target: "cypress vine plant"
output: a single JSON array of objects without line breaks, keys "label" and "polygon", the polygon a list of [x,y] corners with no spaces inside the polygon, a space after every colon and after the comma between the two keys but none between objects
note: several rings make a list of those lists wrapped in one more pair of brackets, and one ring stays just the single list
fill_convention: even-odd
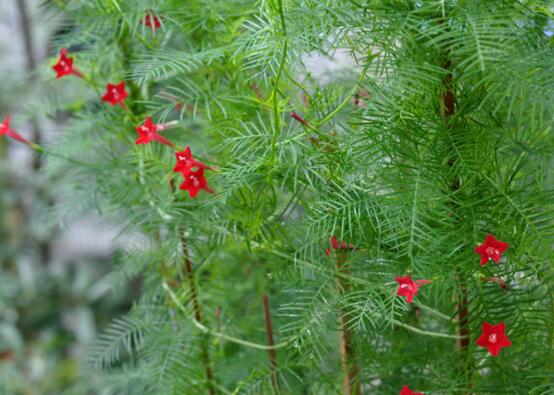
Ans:
[{"label": "cypress vine plant", "polygon": [[[552,18],[552,1],[403,0],[186,0],[76,0],[47,2],[65,16],[68,28],[55,45],[64,49],[55,69],[61,83],[84,93],[61,137],[52,147],[32,147],[47,155],[49,172],[76,185],[72,198],[62,208],[76,212],[95,209],[121,224],[122,232],[136,237],[137,243],[125,252],[115,268],[120,279],[140,277],[143,283],[142,295],[128,314],[110,325],[90,352],[91,391],[113,394],[420,394],[546,394],[554,391],[553,194],[552,96],[554,92],[553,42],[548,31]],[[307,55],[334,58],[338,52],[347,53],[354,66],[324,83],[306,65]]]}]

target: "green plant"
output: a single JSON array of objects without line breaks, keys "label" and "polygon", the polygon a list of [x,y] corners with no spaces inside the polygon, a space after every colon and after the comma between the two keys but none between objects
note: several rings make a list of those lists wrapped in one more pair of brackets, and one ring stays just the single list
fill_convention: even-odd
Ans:
[{"label": "green plant", "polygon": [[[151,1],[93,0],[49,3],[60,8],[73,22],[58,46],[84,49],[77,54],[78,66],[87,79],[68,79],[63,83],[87,86],[89,94],[52,150],[49,171],[75,184],[74,203],[96,208],[121,222],[125,232],[142,234],[148,240],[124,257],[119,269],[123,275],[144,277],[143,294],[126,317],[113,322],[92,353],[94,383],[105,393],[153,394],[196,393],[398,393],[404,384],[427,393],[550,393],[553,389],[553,348],[552,237],[554,233],[551,162],[554,145],[552,137],[553,45],[545,31],[551,19],[551,1],[477,1],[319,0]],[[194,200],[178,189],[172,149],[160,144],[135,145],[135,129],[148,115],[157,123],[178,124],[162,134],[179,147],[191,146],[194,156],[211,168],[204,173],[214,193],[201,192]],[[346,49],[355,67],[323,85],[304,66],[305,55],[315,53],[330,57],[339,49]],[[493,358],[475,344],[482,322],[505,322],[512,346]],[[489,232],[511,244],[502,262],[480,267],[475,248]],[[104,83],[125,79],[130,90],[125,108],[104,105],[99,99]],[[410,305],[397,296],[394,277],[406,275],[429,280]],[[271,295],[272,329],[262,311],[262,294]],[[160,17],[161,27],[146,26],[145,15]],[[276,336],[269,357],[264,330]],[[329,245],[333,234],[346,244]]]}]

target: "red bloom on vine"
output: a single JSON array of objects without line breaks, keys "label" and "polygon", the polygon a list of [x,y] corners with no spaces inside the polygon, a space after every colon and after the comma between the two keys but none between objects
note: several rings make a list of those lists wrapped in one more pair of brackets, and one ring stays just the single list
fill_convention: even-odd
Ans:
[{"label": "red bloom on vine", "polygon": [[498,324],[494,325],[487,322],[482,322],[482,332],[481,336],[477,339],[476,344],[482,347],[487,349],[492,356],[497,356],[502,348],[511,346],[511,342],[508,338],[505,333],[505,323],[501,322]]},{"label": "red bloom on vine", "polygon": [[0,137],[4,135],[5,135],[11,138],[20,142],[28,145],[32,145],[29,141],[22,137],[21,135],[14,131],[10,128],[10,124],[11,116],[8,115],[2,124],[1,122],[0,125]]},{"label": "red bloom on vine", "polygon": [[176,152],[175,154],[177,162],[173,170],[175,172],[182,173],[185,177],[192,171],[196,168],[211,169],[210,167],[194,159],[189,146],[184,149],[186,150]]},{"label": "red bloom on vine", "polygon": [[487,262],[492,259],[495,263],[499,263],[501,259],[502,254],[506,251],[510,244],[497,240],[492,234],[488,234],[482,244],[475,248],[475,252],[481,255],[480,264],[482,266],[486,265]]},{"label": "red bloom on vine", "polygon": [[188,174],[184,175],[185,179],[183,183],[180,185],[180,189],[188,191],[191,198],[195,198],[200,190],[203,190],[209,193],[213,193],[213,190],[207,185],[207,181],[204,175],[204,168],[199,168],[195,171],[190,171]]},{"label": "red bloom on vine", "polygon": [[67,56],[67,50],[63,47],[60,52],[60,56],[57,63],[51,68],[56,72],[56,79],[62,78],[62,77],[70,75],[75,75],[82,78],[82,74],[73,66],[73,58]]},{"label": "red bloom on vine", "polygon": [[402,390],[401,390],[399,395],[425,395],[421,392],[415,392],[411,390],[408,386],[403,386]]},{"label": "red bloom on vine", "polygon": [[164,127],[160,125],[157,125],[152,122],[150,117],[147,117],[144,124],[136,127],[136,130],[139,135],[138,139],[136,140],[136,144],[147,144],[152,141],[156,141],[163,144],[170,146],[175,146],[168,140],[162,136],[157,133],[160,130],[164,129]]},{"label": "red bloom on vine", "polygon": [[394,280],[398,283],[397,294],[398,296],[402,296],[406,298],[407,303],[411,303],[414,297],[418,292],[421,285],[427,284],[431,282],[430,280],[419,280],[413,281],[409,274],[404,277],[396,276]]},{"label": "red bloom on vine", "polygon": [[113,85],[114,84],[107,83],[105,96],[102,96],[102,100],[109,103],[113,106],[114,105],[119,104],[125,108],[124,100],[128,97],[128,93],[125,89],[125,82],[121,82],[121,83]]},{"label": "red bloom on vine", "polygon": [[157,16],[153,14],[147,13],[141,22],[145,25],[149,27],[154,27],[154,29],[158,29],[161,25],[161,20],[162,18]]},{"label": "red bloom on vine", "polygon": [[[352,244],[344,242],[339,241],[336,237],[337,236],[333,236],[329,239],[332,249],[335,250],[344,250],[353,249],[354,247]],[[329,257],[331,253],[331,248],[327,247],[329,248],[326,248],[325,253]]]}]

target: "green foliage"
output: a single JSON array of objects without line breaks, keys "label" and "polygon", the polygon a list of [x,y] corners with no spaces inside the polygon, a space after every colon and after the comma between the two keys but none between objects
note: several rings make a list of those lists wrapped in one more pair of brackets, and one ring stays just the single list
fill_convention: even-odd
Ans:
[{"label": "green foliage", "polygon": [[[97,83],[52,149],[59,157],[49,158],[49,172],[75,185],[76,205],[95,208],[120,222],[124,231],[147,239],[122,258],[121,273],[143,279],[143,294],[126,317],[115,320],[92,350],[92,387],[107,394],[161,394],[194,393],[261,394],[276,392],[266,349],[260,294],[271,295],[280,393],[340,393],[342,378],[339,347],[339,316],[353,337],[354,361],[364,393],[396,394],[404,384],[427,393],[542,394],[554,392],[553,195],[552,186],[553,42],[544,31],[552,20],[550,1],[400,0],[299,1],[209,0],[169,1],[94,0],[49,3],[65,14],[70,26],[56,44],[76,51],[76,65]],[[172,150],[159,144],[135,145],[135,128],[148,115],[158,123],[177,120],[179,126],[162,132],[179,147],[190,145],[195,156],[214,168],[206,174],[215,193],[192,199],[177,187]],[[475,344],[482,322],[505,322],[512,345],[493,358]],[[307,65],[308,54],[331,58],[344,49],[354,65],[328,83],[322,83]],[[511,245],[502,264],[480,267],[474,248],[490,232]],[[105,82],[125,79],[130,87],[129,112],[98,101]],[[433,280],[422,288],[411,306],[396,295],[395,274]],[[355,246],[354,252],[325,254],[331,234]],[[140,22],[148,12],[164,17],[157,31]],[[455,346],[459,329],[469,331],[468,348]],[[461,323],[459,308],[467,297],[468,324]],[[504,279],[508,290],[484,279],[493,277]],[[306,126],[289,117],[294,111],[308,121]],[[453,110],[446,107],[449,94],[456,100]],[[192,277],[186,270],[187,256],[193,263]],[[213,372],[213,381],[206,380],[207,365]],[[74,78],[64,84],[85,84]],[[195,299],[203,312],[200,322]],[[337,268],[346,259],[347,270]]]}]

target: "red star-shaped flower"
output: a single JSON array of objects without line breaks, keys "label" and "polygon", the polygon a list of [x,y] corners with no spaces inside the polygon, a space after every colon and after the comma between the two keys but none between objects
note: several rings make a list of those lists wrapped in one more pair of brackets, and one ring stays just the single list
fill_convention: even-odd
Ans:
[{"label": "red star-shaped flower", "polygon": [[14,131],[10,128],[10,124],[11,116],[8,115],[4,121],[4,122],[0,124],[0,136],[6,135],[7,136],[22,143],[29,145],[32,145],[29,141],[22,137],[21,135]]},{"label": "red star-shaped flower", "polygon": [[162,18],[158,16],[153,14],[147,13],[141,22],[145,25],[149,27],[154,27],[154,29],[158,29],[161,25],[161,20]]},{"label": "red star-shaped flower", "polygon": [[189,146],[184,149],[186,150],[176,152],[175,154],[177,162],[173,170],[175,172],[182,173],[184,177],[189,174],[189,173],[197,168],[202,168],[210,170],[212,169],[201,162],[194,159]]},{"label": "red star-shaped flower", "polygon": [[482,322],[482,332],[481,336],[477,339],[476,344],[487,349],[492,356],[497,356],[502,348],[511,346],[511,342],[505,334],[505,324],[504,322],[494,325],[487,322]]},{"label": "red star-shaped flower", "polygon": [[411,390],[408,386],[403,386],[402,390],[401,390],[399,395],[425,395],[421,392],[415,392]]},{"label": "red star-shaped flower", "polygon": [[213,191],[207,184],[206,179],[204,175],[204,168],[199,168],[195,171],[190,171],[185,177],[185,181],[180,185],[180,189],[188,191],[191,198],[195,198],[198,193],[201,189],[205,190],[207,192],[212,193]]},{"label": "red star-shaped flower", "polygon": [[169,146],[174,146],[171,142],[164,137],[158,134],[158,130],[162,130],[164,127],[160,127],[152,122],[150,117],[147,117],[144,124],[136,127],[136,130],[139,135],[138,139],[136,140],[136,144],[147,144],[152,141],[156,141]]},{"label": "red star-shaped flower", "polygon": [[430,280],[419,280],[413,281],[409,274],[404,277],[396,276],[394,280],[398,283],[397,294],[399,296],[404,296],[409,304],[412,302],[413,298],[418,292],[421,285],[427,284],[431,282]]},{"label": "red star-shaped flower", "polygon": [[[329,240],[334,251],[335,250],[344,250],[353,249],[354,247],[352,244],[344,242],[340,242],[336,237],[337,236],[332,236]],[[329,257],[331,253],[331,248],[327,247],[329,248],[326,248],[325,253]]]},{"label": "red star-shaped flower", "polygon": [[124,101],[129,95],[125,89],[125,82],[120,83],[115,85],[107,83],[105,96],[101,96],[103,101],[108,102],[113,106],[114,105],[119,104],[124,107],[125,106]]},{"label": "red star-shaped flower", "polygon": [[497,240],[492,234],[488,234],[485,240],[482,244],[475,248],[475,252],[481,255],[480,264],[481,266],[486,265],[487,262],[492,259],[495,263],[499,263],[501,259],[501,255],[506,251],[510,244]]},{"label": "red star-shaped flower", "polygon": [[82,78],[82,74],[73,66],[73,58],[67,57],[67,51],[64,47],[60,52],[60,56],[57,63],[51,68],[56,72],[56,79],[66,76],[71,75],[75,75]]}]

